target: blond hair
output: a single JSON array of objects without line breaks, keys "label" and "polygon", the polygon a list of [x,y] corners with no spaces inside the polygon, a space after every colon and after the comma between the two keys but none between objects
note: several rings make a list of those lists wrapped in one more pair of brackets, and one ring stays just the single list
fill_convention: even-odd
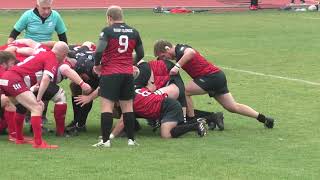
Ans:
[{"label": "blond hair", "polygon": [[110,6],[107,10],[106,15],[112,18],[112,20],[117,21],[122,21],[123,19],[123,12],[120,6]]}]

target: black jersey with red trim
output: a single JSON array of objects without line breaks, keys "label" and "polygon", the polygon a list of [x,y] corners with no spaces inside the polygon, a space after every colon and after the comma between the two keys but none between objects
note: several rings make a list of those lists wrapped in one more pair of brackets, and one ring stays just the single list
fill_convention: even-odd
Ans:
[{"label": "black jersey with red trim", "polygon": [[116,23],[112,25],[103,29],[100,35],[100,40],[103,40],[107,41],[107,46],[102,55],[101,66],[102,64],[101,75],[120,74],[133,74],[133,67],[132,69],[133,62],[133,58],[132,54],[134,49],[138,46],[142,44],[140,36],[137,30],[131,27],[124,23]]},{"label": "black jersey with red trim", "polygon": [[196,78],[200,77],[205,75],[212,74],[219,72],[220,70],[218,67],[213,64],[209,62],[197,51],[190,46],[189,45],[181,44],[177,44],[175,48],[176,58],[177,61],[179,61],[182,57],[184,54],[185,49],[190,48],[192,48],[196,52],[193,58],[190,60],[184,65],[182,67],[193,79]]}]

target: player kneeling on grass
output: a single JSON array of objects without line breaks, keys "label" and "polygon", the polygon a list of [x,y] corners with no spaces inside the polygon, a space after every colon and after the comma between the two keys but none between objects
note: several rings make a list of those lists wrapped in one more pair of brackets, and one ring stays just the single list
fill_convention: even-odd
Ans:
[{"label": "player kneeling on grass", "polygon": [[[41,100],[49,84],[51,79],[53,79],[57,69],[59,63],[60,63],[65,59],[68,52],[68,47],[66,43],[62,42],[57,42],[51,51],[41,53],[34,56],[31,56],[14,66],[10,69],[4,73],[0,80],[0,88],[6,95],[10,97],[13,102],[19,103],[26,108],[31,112],[31,122],[33,130],[34,136],[34,140],[30,143],[32,143],[34,148],[57,148],[58,146],[53,145],[49,145],[42,139],[41,128],[41,116],[43,109],[44,105]],[[16,143],[18,144],[27,143],[23,136],[23,121],[21,122],[16,122]],[[35,85],[37,82],[37,73],[43,71],[43,76],[41,80],[39,88],[37,98],[29,89],[29,87]],[[24,80],[29,79],[28,84]]]},{"label": "player kneeling on grass", "polygon": [[164,58],[175,59],[177,62],[174,67],[170,70],[170,74],[173,75],[177,74],[181,68],[185,70],[194,80],[190,82],[185,87],[186,91],[187,103],[187,113],[189,117],[193,117],[194,115],[193,105],[191,97],[194,95],[209,94],[210,97],[214,97],[224,108],[230,112],[239,114],[250,117],[255,118],[260,122],[264,124],[265,127],[269,128],[273,128],[274,124],[274,119],[267,117],[248,106],[243,104],[237,103],[229,91],[227,86],[227,82],[226,77],[222,70],[216,66],[209,62],[198,52],[191,47],[187,45],[182,44],[178,44],[174,46],[169,42],[165,40],[158,40],[154,45],[154,55],[158,57]]}]

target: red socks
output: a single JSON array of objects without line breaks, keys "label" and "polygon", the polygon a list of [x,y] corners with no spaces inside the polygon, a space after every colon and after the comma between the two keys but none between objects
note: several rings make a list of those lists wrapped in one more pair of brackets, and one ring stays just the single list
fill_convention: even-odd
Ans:
[{"label": "red socks", "polygon": [[15,124],[15,120],[16,112],[13,112],[5,110],[4,113],[4,121],[5,119],[8,125],[8,134],[10,135],[14,135],[16,131]]},{"label": "red socks", "polygon": [[31,116],[31,123],[33,131],[34,137],[34,143],[37,145],[41,145],[42,143],[42,126],[41,128],[42,121],[41,116]]},{"label": "red socks", "polygon": [[63,135],[64,133],[65,121],[65,117],[67,109],[67,104],[55,104],[54,109],[54,115],[56,123],[56,134],[59,135]]},{"label": "red socks", "polygon": [[25,139],[23,137],[23,128],[25,115],[23,114],[16,113],[15,118],[15,125],[16,135],[16,139],[21,140]]}]

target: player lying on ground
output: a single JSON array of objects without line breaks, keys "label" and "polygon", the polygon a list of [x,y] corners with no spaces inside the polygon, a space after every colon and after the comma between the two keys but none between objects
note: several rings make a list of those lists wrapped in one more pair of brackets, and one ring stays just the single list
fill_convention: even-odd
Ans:
[{"label": "player lying on ground", "polygon": [[226,77],[222,70],[216,66],[206,60],[201,54],[191,47],[187,45],[179,44],[174,46],[169,42],[165,40],[158,40],[154,45],[154,55],[157,57],[164,58],[175,59],[177,63],[175,65],[170,71],[170,74],[174,75],[178,73],[181,68],[185,70],[193,80],[189,82],[186,86],[187,107],[188,107],[187,113],[188,117],[194,117],[193,103],[192,102],[191,96],[196,95],[207,94],[211,97],[214,97],[224,108],[230,112],[239,114],[257,119],[259,122],[263,123],[265,127],[269,128],[273,128],[274,124],[274,119],[267,117],[248,106],[243,104],[237,103],[231,94],[228,89]]}]

